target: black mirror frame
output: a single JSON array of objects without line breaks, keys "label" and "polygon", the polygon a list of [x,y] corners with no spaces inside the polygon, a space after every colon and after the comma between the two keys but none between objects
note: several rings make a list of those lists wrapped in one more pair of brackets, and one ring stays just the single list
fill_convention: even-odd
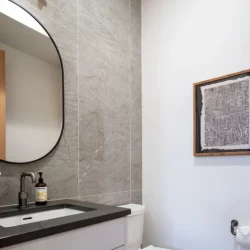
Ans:
[{"label": "black mirror frame", "polygon": [[16,3],[12,0],[7,0],[22,9],[35,19],[41,26],[47,34],[48,35],[56,50],[59,58],[62,72],[62,126],[61,130],[60,135],[56,143],[52,149],[47,153],[41,157],[35,160],[26,162],[10,162],[5,160],[1,160],[0,158],[0,162],[4,162],[10,164],[28,164],[36,162],[46,157],[51,153],[54,151],[54,150],[58,145],[62,137],[64,129],[65,107],[64,109],[64,71],[63,62],[58,48],[55,42],[50,34],[45,27],[41,23],[38,19],[23,7]]}]

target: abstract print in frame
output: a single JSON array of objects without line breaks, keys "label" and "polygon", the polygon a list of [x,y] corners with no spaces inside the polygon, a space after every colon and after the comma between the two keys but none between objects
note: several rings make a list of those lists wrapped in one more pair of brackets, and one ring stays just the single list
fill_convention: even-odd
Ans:
[{"label": "abstract print in frame", "polygon": [[250,154],[250,147],[249,124],[250,117],[249,113],[250,83],[250,70],[243,71],[220,77],[200,82],[194,84],[194,156],[210,156],[233,155],[245,155]]}]

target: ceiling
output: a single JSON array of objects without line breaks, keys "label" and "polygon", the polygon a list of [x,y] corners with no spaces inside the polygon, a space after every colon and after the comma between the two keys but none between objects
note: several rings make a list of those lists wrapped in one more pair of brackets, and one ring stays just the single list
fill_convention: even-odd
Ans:
[{"label": "ceiling", "polygon": [[0,12],[0,42],[6,45],[16,49],[33,56],[41,60],[60,66],[60,60],[54,45],[50,39],[50,38],[19,22]]}]

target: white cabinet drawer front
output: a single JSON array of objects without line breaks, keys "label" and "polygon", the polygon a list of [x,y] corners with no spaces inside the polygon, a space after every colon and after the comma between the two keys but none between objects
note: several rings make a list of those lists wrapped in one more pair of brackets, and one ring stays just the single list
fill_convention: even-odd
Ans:
[{"label": "white cabinet drawer front", "polygon": [[50,250],[107,250],[125,250],[119,247],[125,244],[125,222],[124,218],[120,218],[113,220],[109,221],[86,227],[61,233],[31,241],[19,244],[4,248],[4,250],[45,250],[43,249]]}]

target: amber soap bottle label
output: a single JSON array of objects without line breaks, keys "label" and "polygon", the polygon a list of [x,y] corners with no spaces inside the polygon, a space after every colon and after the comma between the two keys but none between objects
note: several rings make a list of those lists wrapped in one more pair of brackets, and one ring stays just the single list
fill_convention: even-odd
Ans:
[{"label": "amber soap bottle label", "polygon": [[36,201],[38,202],[42,202],[47,201],[47,187],[36,187]]}]

